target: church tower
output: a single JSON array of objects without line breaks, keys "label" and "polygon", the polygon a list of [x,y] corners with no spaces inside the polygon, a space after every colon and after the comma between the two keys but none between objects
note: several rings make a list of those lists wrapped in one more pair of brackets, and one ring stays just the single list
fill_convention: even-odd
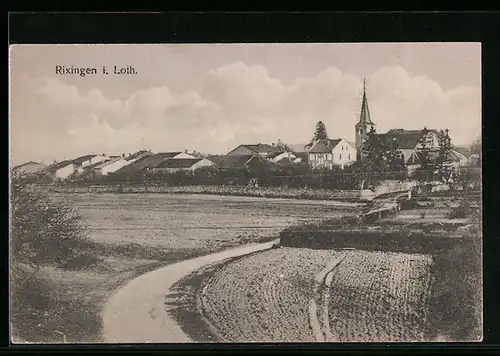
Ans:
[{"label": "church tower", "polygon": [[363,95],[360,115],[359,121],[355,126],[356,135],[355,146],[359,153],[360,148],[362,145],[368,133],[372,128],[374,129],[376,125],[372,121],[370,115],[366,93],[366,79],[364,79],[363,88]]}]

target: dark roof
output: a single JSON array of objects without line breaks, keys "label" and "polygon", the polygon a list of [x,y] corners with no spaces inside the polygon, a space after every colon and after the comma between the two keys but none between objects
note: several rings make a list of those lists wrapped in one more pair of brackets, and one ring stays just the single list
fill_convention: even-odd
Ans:
[{"label": "dark roof", "polygon": [[332,149],[335,148],[342,139],[321,139],[314,143],[311,148],[308,152],[311,153],[325,153],[332,152]]},{"label": "dark roof", "polygon": [[203,159],[197,158],[193,159],[168,159],[155,166],[155,168],[188,168],[192,166],[196,163],[202,160]]},{"label": "dark roof", "polygon": [[273,152],[273,153],[282,151],[282,148],[281,148],[267,144],[262,144],[258,143],[260,144],[249,144],[241,145],[255,152],[260,154],[262,153]]},{"label": "dark roof", "polygon": [[208,159],[216,164],[220,169],[243,168],[248,161],[254,156],[252,155],[240,155],[236,156],[226,155],[208,155]]},{"label": "dark roof", "polygon": [[81,164],[86,161],[98,155],[94,154],[90,154],[92,155],[88,155],[82,156],[73,160],[72,163],[77,165]]},{"label": "dark roof", "polygon": [[153,153],[149,151],[145,150],[141,150],[126,157],[126,160],[129,161],[141,156],[144,155],[148,154],[149,155],[153,155]]},{"label": "dark roof", "polygon": [[30,165],[34,165],[32,164],[39,165],[44,165],[41,163],[33,161],[30,161],[23,164],[19,165],[18,165],[12,168],[14,169],[18,169],[25,166]]},{"label": "dark roof", "polygon": [[52,172],[56,171],[61,168],[63,168],[73,163],[69,160],[63,160],[65,161],[56,162],[44,168],[43,171],[48,172]]},{"label": "dark roof", "polygon": [[158,153],[151,155],[146,156],[141,158],[136,161],[129,164],[116,171],[116,174],[124,174],[122,173],[129,174],[136,173],[145,169],[154,168],[158,165],[164,161],[176,156],[182,152],[167,152],[165,153]]},{"label": "dark roof", "polygon": [[[421,136],[422,130],[414,130],[394,129],[390,129],[387,133],[383,134],[376,134],[386,145],[389,145],[395,143],[398,149],[414,149],[417,145],[420,140]],[[429,133],[439,133],[435,130],[429,129]]]},{"label": "dark roof", "polygon": [[293,152],[293,154],[299,158],[301,158],[303,162],[307,162],[308,158],[308,153],[306,152]]},{"label": "dark roof", "polygon": [[84,167],[85,170],[90,170],[94,168],[104,164],[107,163],[113,163],[110,161],[117,161],[117,158],[119,158],[119,156],[112,159],[108,159],[98,162],[95,163]]}]

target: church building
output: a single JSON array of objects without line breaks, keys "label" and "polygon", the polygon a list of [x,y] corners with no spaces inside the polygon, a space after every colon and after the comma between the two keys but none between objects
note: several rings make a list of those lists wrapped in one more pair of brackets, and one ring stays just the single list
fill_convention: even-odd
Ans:
[{"label": "church building", "polygon": [[[421,142],[421,138],[422,130],[407,130],[400,128],[390,130],[383,134],[376,134],[383,143],[387,146],[391,146],[397,148],[402,154],[410,176],[418,166],[420,160],[418,154],[422,147]],[[358,154],[358,159],[361,158],[362,149],[366,138],[371,130],[375,129],[376,125],[372,120],[370,113],[366,92],[366,81],[364,81],[362,102],[359,120],[355,127],[355,135],[356,139],[355,144]],[[427,129],[428,133],[426,140],[426,147],[432,151],[437,152],[440,146],[439,139],[439,132],[434,129]],[[467,157],[453,148],[451,154],[451,158],[455,166],[461,165],[467,163]]]}]

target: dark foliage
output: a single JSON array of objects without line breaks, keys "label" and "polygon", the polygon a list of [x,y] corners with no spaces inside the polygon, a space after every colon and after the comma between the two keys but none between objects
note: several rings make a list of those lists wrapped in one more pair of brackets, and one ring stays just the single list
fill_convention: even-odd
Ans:
[{"label": "dark foliage", "polygon": [[83,217],[65,201],[55,202],[42,193],[34,190],[24,175],[13,174],[11,179],[10,192],[11,218],[10,223],[11,256],[13,261],[32,265],[47,264],[61,266],[78,255],[78,245],[85,239]]}]

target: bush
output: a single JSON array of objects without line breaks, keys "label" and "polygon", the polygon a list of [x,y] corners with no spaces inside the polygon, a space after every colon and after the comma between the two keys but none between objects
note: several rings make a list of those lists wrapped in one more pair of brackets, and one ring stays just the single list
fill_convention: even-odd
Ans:
[{"label": "bush", "polygon": [[10,230],[11,250],[12,261],[34,265],[47,264],[59,267],[79,254],[78,247],[85,239],[83,221],[83,217],[74,210],[66,201],[57,202],[50,200],[45,194],[32,190],[32,185],[27,183],[23,175],[12,175],[10,196],[11,212],[11,226]]}]

